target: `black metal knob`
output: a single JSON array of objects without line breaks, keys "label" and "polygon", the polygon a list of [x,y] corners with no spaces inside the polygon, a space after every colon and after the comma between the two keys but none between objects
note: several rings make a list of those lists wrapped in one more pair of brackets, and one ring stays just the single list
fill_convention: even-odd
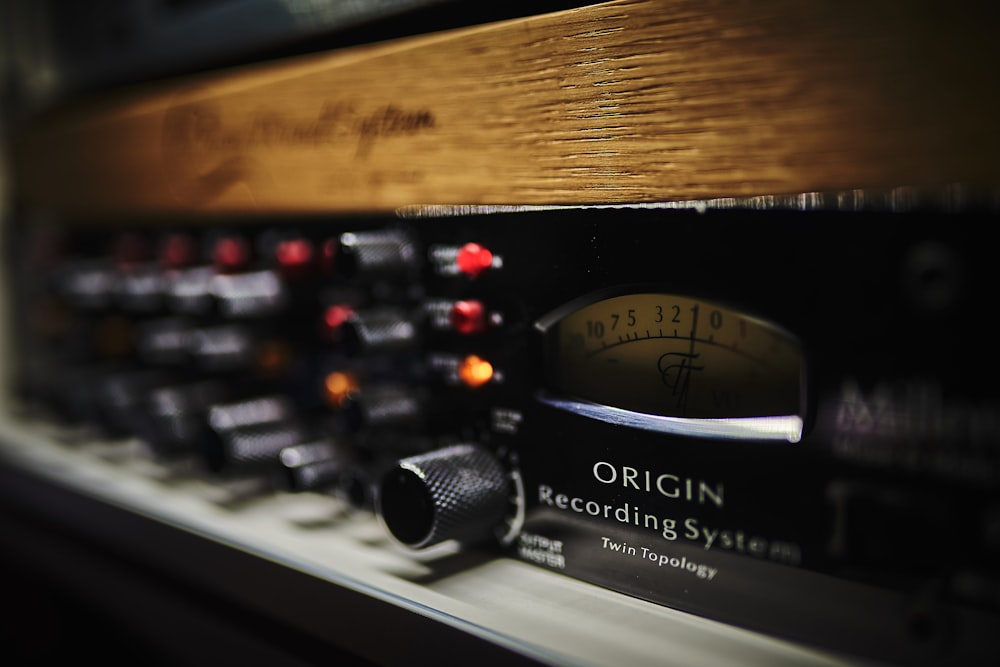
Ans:
[{"label": "black metal knob", "polygon": [[375,277],[405,273],[418,265],[419,257],[413,240],[410,235],[400,230],[388,229],[345,233],[341,235],[330,247],[328,251],[335,272],[348,277]]},{"label": "black metal knob", "polygon": [[220,433],[217,438],[208,441],[205,451],[207,465],[214,473],[235,474],[251,474],[272,472],[280,466],[280,456],[283,450],[309,441],[312,435],[306,426],[295,419],[276,422],[260,423],[239,427]]},{"label": "black metal knob", "polygon": [[225,318],[256,318],[274,315],[283,311],[291,298],[287,288],[277,271],[264,270],[252,272],[229,274],[221,273],[213,277],[210,284],[210,290],[215,299],[217,311]]},{"label": "black metal knob", "polygon": [[418,324],[406,310],[396,307],[380,307],[357,311],[338,304],[327,309],[327,315],[324,319],[327,339],[348,354],[374,354],[398,352],[412,348],[416,343],[418,335]]},{"label": "black metal knob", "polygon": [[191,338],[196,327],[191,321],[179,318],[159,318],[138,323],[136,334],[136,348],[139,359],[144,363],[156,366],[179,366],[190,361]]},{"label": "black metal knob", "polygon": [[209,469],[215,473],[235,473],[256,472],[276,464],[281,449],[311,440],[309,434],[299,422],[293,401],[284,395],[270,395],[212,406],[208,409],[205,421],[208,427],[205,440],[198,445]]},{"label": "black metal knob", "polygon": [[294,492],[327,489],[332,489],[340,483],[346,469],[352,462],[351,458],[344,450],[331,440],[324,439],[300,444],[285,448],[279,454],[279,468],[276,474],[275,482],[279,489]]},{"label": "black metal knob", "polygon": [[109,259],[80,259],[67,264],[56,271],[54,279],[56,292],[74,307],[86,311],[107,309],[113,305],[113,297],[117,276],[113,265]]},{"label": "black metal knob", "polygon": [[245,369],[252,365],[254,358],[254,351],[258,342],[258,330],[243,323],[234,323],[214,326],[192,331],[188,337],[190,354],[195,364],[201,369],[209,373],[226,372]]},{"label": "black metal knob", "polygon": [[403,385],[388,384],[365,387],[347,399],[340,408],[347,428],[351,430],[374,429],[400,429],[417,430],[423,419],[424,413],[424,399],[416,388]]},{"label": "black metal knob", "polygon": [[148,400],[141,438],[158,458],[167,459],[186,456],[195,452],[211,433],[206,416],[211,407],[232,399],[232,388],[219,380],[210,379],[201,381],[162,387],[151,392]]},{"label": "black metal knob", "polygon": [[137,368],[119,372],[109,372],[96,378],[88,390],[94,393],[94,418],[106,436],[114,438],[140,434],[142,430],[142,421],[150,394],[158,388],[170,384],[173,379],[168,372],[160,369]]},{"label": "black metal knob", "polygon": [[289,397],[279,394],[274,395],[258,396],[234,402],[209,406],[207,413],[208,424],[215,432],[224,432],[256,424],[278,422],[293,418],[296,413],[293,401]]},{"label": "black metal knob", "polygon": [[462,444],[402,459],[382,477],[377,500],[377,511],[381,521],[391,535],[406,546],[416,549],[428,547],[451,540],[466,544],[483,540],[489,537],[508,509],[510,500],[509,479],[503,466],[494,454],[481,446]]},{"label": "black metal knob", "polygon": [[204,315],[210,313],[213,307],[213,298],[211,290],[212,279],[217,274],[213,266],[197,266],[167,272],[164,277],[164,297],[168,310],[177,314],[192,315]]}]

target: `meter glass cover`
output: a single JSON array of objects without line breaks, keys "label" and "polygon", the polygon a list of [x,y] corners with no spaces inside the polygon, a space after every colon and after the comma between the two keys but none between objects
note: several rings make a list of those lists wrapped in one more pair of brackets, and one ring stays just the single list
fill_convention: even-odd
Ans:
[{"label": "meter glass cover", "polygon": [[[803,352],[797,339],[782,328],[725,306],[689,297],[664,293],[634,293],[569,304],[538,323],[545,336],[547,387],[567,398],[604,407],[613,414],[623,412],[692,421],[797,416],[802,413]],[[588,415],[601,418],[590,405]]]}]

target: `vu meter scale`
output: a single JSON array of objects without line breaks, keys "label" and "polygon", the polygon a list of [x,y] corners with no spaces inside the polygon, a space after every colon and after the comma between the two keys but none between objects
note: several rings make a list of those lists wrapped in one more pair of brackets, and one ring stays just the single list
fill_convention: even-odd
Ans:
[{"label": "vu meter scale", "polygon": [[650,292],[585,297],[542,319],[537,325],[545,337],[547,385],[570,399],[542,396],[543,402],[596,419],[656,431],[721,438],[775,439],[798,443],[802,434],[804,360],[801,346],[793,336],[775,325],[722,305],[675,294]]}]

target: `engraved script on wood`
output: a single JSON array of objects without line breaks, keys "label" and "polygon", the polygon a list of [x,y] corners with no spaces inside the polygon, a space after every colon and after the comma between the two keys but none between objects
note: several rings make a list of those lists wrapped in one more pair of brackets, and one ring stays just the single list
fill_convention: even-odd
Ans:
[{"label": "engraved script on wood", "polygon": [[301,109],[287,110],[266,107],[257,110],[241,124],[225,117],[226,107],[204,101],[170,107],[163,116],[162,155],[163,170],[172,190],[179,199],[196,205],[214,200],[236,183],[243,183],[251,189],[263,179],[274,182],[265,153],[269,150],[308,150],[332,160],[363,162],[380,139],[413,134],[433,129],[435,125],[434,113],[426,109],[409,109],[390,104],[368,112],[361,112],[348,101],[323,101],[317,113],[303,117]]}]

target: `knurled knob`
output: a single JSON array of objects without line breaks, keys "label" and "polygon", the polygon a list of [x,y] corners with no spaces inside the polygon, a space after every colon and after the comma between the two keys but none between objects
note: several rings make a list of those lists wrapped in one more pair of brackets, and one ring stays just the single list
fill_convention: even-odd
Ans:
[{"label": "knurled knob", "polygon": [[343,402],[341,410],[346,425],[350,430],[373,429],[409,429],[416,430],[424,418],[424,401],[418,390],[411,387],[393,384],[381,385],[365,386]]},{"label": "knurled knob", "polygon": [[332,440],[325,439],[293,445],[281,450],[279,454],[279,468],[276,474],[276,483],[280,489],[295,492],[335,488],[341,481],[347,469],[353,462],[351,457]]},{"label": "knurled knob", "polygon": [[131,369],[121,372],[110,372],[98,378],[88,389],[94,394],[95,417],[107,437],[120,437],[135,435],[141,431],[141,421],[149,394],[159,387],[169,384],[172,379],[168,372],[160,369]]},{"label": "knurled knob", "polygon": [[220,315],[225,318],[259,318],[276,315],[285,309],[291,297],[288,288],[276,270],[263,270],[259,271],[236,273],[221,273],[213,277],[209,285],[209,289],[215,301],[215,305]]},{"label": "knurled knob", "polygon": [[396,352],[410,349],[416,344],[418,335],[418,326],[411,315],[402,308],[388,306],[372,308],[356,312],[340,304],[328,308],[324,321],[329,339],[346,352],[350,354],[370,354]]},{"label": "knurled knob", "polygon": [[259,423],[238,427],[222,433],[216,438],[208,441],[204,453],[210,470],[217,473],[252,474],[262,472],[273,472],[280,464],[280,456],[283,450],[310,441],[312,435],[307,428],[296,420],[291,419],[278,422]]},{"label": "knurled knob", "polygon": [[195,452],[201,443],[210,437],[211,430],[207,422],[206,415],[211,406],[221,404],[232,399],[232,387],[217,378],[161,387],[151,392],[148,398],[141,437],[157,458],[166,459],[183,457]]},{"label": "knurled knob", "polygon": [[377,510],[381,521],[390,534],[404,545],[416,549],[428,547],[451,540],[467,544],[488,538],[506,512],[510,503],[509,481],[504,467],[495,455],[480,445],[461,444],[402,459],[382,477],[377,500]]},{"label": "knurled knob", "polygon": [[414,242],[410,235],[400,230],[391,229],[343,233],[338,239],[328,244],[326,251],[335,271],[348,277],[372,277],[402,274],[416,267],[419,259]]}]

